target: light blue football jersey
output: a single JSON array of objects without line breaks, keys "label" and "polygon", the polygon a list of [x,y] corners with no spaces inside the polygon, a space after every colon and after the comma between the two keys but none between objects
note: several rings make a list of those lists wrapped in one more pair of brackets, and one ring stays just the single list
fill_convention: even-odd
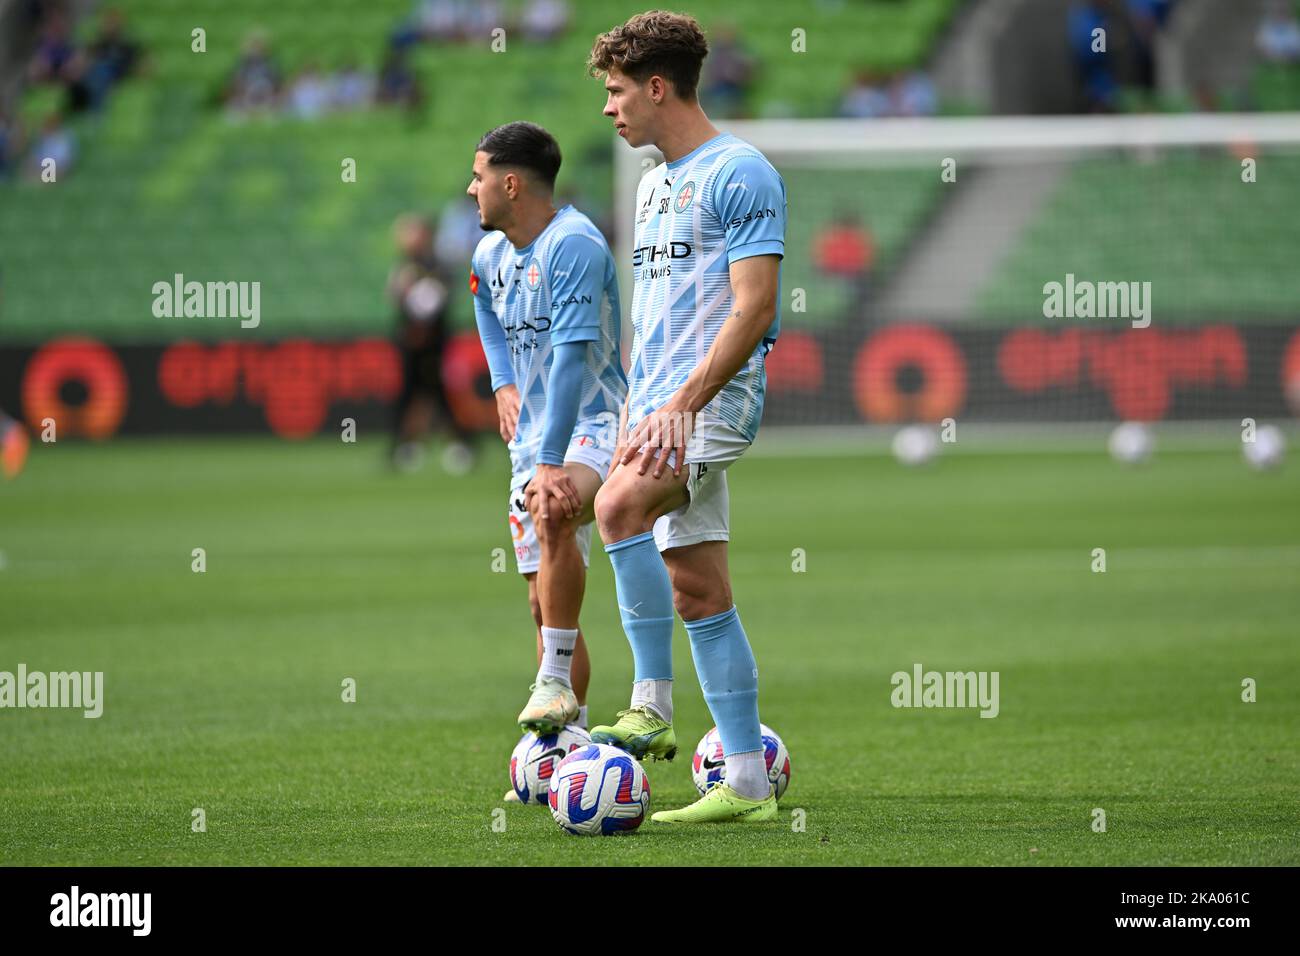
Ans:
[{"label": "light blue football jersey", "polygon": [[[637,191],[633,264],[634,290],[631,317],[634,332],[630,372],[629,428],[645,415],[664,404],[703,360],[731,311],[735,300],[729,277],[730,263],[753,255],[783,254],[787,210],[784,184],[779,174],[755,147],[725,132],[678,160],[660,165],[643,176]],[[779,334],[779,290],[777,315],[764,338],[740,372],[724,386],[705,409],[752,441],[762,416],[766,383],[764,358]]]},{"label": "light blue football jersey", "polygon": [[485,309],[503,328],[520,397],[518,428],[510,449],[513,470],[516,475],[534,467],[542,442],[553,344],[590,341],[578,415],[579,423],[611,412],[616,424],[628,388],[620,354],[620,312],[615,263],[603,235],[587,217],[570,205],[565,205],[529,246],[516,250],[502,231],[493,231],[480,241],[472,258],[470,285],[481,318]]}]

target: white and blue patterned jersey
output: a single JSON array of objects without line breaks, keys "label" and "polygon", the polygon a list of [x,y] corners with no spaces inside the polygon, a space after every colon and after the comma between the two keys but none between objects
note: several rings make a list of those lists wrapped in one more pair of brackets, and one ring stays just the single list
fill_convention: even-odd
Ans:
[{"label": "white and blue patterned jersey", "polygon": [[[510,448],[513,472],[519,473],[534,466],[541,445],[546,418],[546,389],[552,362],[552,346],[572,342],[590,342],[582,382],[577,421],[581,422],[609,413],[616,424],[627,389],[620,353],[620,312],[615,263],[603,235],[585,215],[566,204],[529,246],[516,250],[502,231],[493,231],[480,241],[472,257],[470,284],[479,318],[498,321],[504,333],[513,377],[520,396],[518,427]],[[493,390],[510,381],[500,380],[494,367]]]},{"label": "white and blue patterned jersey", "polygon": [[[631,319],[634,331],[630,372],[629,429],[645,415],[664,404],[704,359],[731,311],[735,300],[728,273],[731,262],[757,255],[783,255],[786,218],[785,186],[779,174],[755,147],[724,132],[682,158],[656,167],[643,177],[638,188],[633,265],[634,289]],[[762,416],[766,382],[764,358],[779,334],[779,290],[777,315],[747,364],[723,387],[705,409],[752,441]]]}]

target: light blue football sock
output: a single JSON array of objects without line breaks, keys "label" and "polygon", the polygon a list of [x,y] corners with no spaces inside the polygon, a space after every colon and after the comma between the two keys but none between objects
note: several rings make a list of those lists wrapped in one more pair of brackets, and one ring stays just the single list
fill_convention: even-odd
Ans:
[{"label": "light blue football sock", "polygon": [[684,622],[689,635],[696,670],[704,696],[722,739],[724,754],[729,755],[762,750],[758,703],[757,665],[734,605],[730,610],[702,619]]},{"label": "light blue football sock", "polygon": [[614,570],[617,597],[622,623],[633,652],[635,681],[672,680],[672,652],[673,608],[672,589],[666,566],[656,546],[652,532],[647,532],[605,546]]}]

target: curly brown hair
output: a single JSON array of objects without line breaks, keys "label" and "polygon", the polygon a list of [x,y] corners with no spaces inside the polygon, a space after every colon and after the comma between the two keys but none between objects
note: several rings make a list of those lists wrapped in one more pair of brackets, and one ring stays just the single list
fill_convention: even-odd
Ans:
[{"label": "curly brown hair", "polygon": [[708,52],[708,43],[698,22],[689,15],[657,10],[635,15],[624,24],[596,37],[588,62],[589,74],[596,76],[607,73],[612,66],[638,83],[642,83],[653,75],[660,75],[669,80],[680,97],[689,101],[695,97],[702,64]]}]

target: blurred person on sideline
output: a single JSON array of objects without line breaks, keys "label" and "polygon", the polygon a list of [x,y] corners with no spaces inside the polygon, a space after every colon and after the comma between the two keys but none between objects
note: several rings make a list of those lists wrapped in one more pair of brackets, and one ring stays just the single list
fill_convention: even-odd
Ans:
[{"label": "blurred person on sideline", "polygon": [[403,387],[396,406],[391,464],[400,471],[414,471],[422,465],[424,453],[423,437],[429,432],[436,407],[443,428],[453,436],[442,455],[442,467],[450,474],[463,475],[472,469],[474,461],[473,436],[454,416],[441,372],[447,332],[447,322],[450,291],[432,251],[433,228],[425,218],[410,214],[400,217],[394,225],[394,236],[401,259],[388,278],[388,294],[398,312],[398,344],[403,357]]}]

